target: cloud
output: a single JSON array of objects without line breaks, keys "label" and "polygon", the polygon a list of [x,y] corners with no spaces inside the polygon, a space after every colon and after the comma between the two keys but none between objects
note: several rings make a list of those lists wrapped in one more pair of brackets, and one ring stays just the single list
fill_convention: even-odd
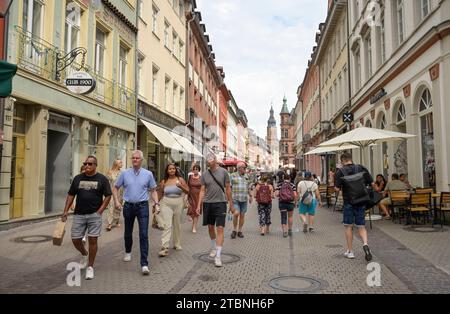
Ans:
[{"label": "cloud", "polygon": [[255,130],[259,136],[265,137],[271,103],[273,102],[276,116],[278,122],[284,95],[288,98],[289,110],[294,107],[297,99],[296,94],[298,87],[302,82],[308,61],[315,43],[315,35],[319,24],[326,19],[327,1],[303,0],[197,0],[198,10],[202,11],[202,17],[208,31],[216,56],[216,64],[224,67],[226,74],[226,84],[233,94],[239,107],[245,111],[249,121],[249,127]]}]

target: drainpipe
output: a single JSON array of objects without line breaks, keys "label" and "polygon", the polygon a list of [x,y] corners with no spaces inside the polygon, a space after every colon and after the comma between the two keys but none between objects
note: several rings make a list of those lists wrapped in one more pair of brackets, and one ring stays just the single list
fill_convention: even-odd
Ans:
[{"label": "drainpipe", "polygon": [[[135,110],[135,131],[134,150],[137,150],[138,140],[138,118],[139,98],[139,81],[138,68],[139,64],[138,59],[139,61],[138,40],[138,33],[136,33],[135,38],[135,95],[136,99]],[[138,29],[139,25],[140,11],[140,7],[138,4],[136,7],[136,26]]]}]

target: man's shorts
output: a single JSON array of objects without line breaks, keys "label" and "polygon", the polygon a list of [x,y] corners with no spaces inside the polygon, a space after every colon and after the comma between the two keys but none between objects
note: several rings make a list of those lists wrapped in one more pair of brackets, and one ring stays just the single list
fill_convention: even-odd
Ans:
[{"label": "man's shorts", "polygon": [[363,205],[362,207],[358,206],[353,206],[349,204],[344,204],[343,213],[343,224],[346,226],[351,226],[355,225],[358,227],[365,227],[366,222],[365,219],[365,208]]},{"label": "man's shorts", "polygon": [[233,199],[234,208],[241,214],[246,214],[248,209],[248,207],[247,202],[241,202],[234,200]]},{"label": "man's shorts", "polygon": [[225,227],[226,218],[227,212],[227,203],[204,203],[203,206],[203,226],[212,225],[216,225],[216,227]]},{"label": "man's shorts", "polygon": [[311,204],[310,205],[306,205],[300,202],[299,208],[299,212],[301,215],[305,215],[308,214],[314,217],[317,205],[317,200],[315,199],[313,199]]},{"label": "man's shorts", "polygon": [[284,211],[291,212],[294,210],[294,205],[293,203],[289,203],[279,202],[279,207],[280,211]]},{"label": "man's shorts", "polygon": [[391,200],[388,196],[388,198],[383,198],[385,199],[381,200],[380,204],[388,206],[389,205],[391,205]]},{"label": "man's shorts", "polygon": [[96,213],[85,215],[74,215],[72,227],[71,232],[72,239],[81,239],[85,236],[86,232],[88,237],[99,237],[101,233],[102,223],[102,216],[96,212]]}]

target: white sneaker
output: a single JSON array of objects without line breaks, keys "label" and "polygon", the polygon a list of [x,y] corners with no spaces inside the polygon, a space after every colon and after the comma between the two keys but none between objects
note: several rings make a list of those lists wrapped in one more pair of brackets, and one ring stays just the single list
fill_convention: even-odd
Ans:
[{"label": "white sneaker", "polygon": [[215,266],[218,267],[222,267],[223,265],[220,257],[215,257]]},{"label": "white sneaker", "polygon": [[131,253],[125,253],[123,261],[126,262],[130,262],[131,260]]},{"label": "white sneaker", "polygon": [[88,255],[84,256],[82,256],[79,265],[80,263],[80,269],[86,269],[86,268],[88,264]]},{"label": "white sneaker", "polygon": [[86,244],[87,239],[86,234],[82,239],[83,246],[85,244]]},{"label": "white sneaker", "polygon": [[344,256],[349,259],[354,259],[355,257],[354,253],[350,251],[348,251],[344,253]]},{"label": "white sneaker", "polygon": [[150,272],[148,266],[143,266],[142,269],[142,274],[145,276],[149,275]]},{"label": "white sneaker", "polygon": [[216,249],[212,249],[209,256],[211,257],[209,258],[215,258],[217,253],[217,250]]},{"label": "white sneaker", "polygon": [[90,280],[94,279],[94,268],[92,267],[88,267],[86,271],[86,280]]}]

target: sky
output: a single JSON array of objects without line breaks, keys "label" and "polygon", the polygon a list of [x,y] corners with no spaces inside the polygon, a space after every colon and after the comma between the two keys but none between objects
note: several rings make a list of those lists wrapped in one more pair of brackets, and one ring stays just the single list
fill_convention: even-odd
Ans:
[{"label": "sky", "polygon": [[265,138],[270,107],[273,102],[278,128],[284,95],[287,97],[289,110],[294,109],[297,99],[296,92],[303,80],[308,61],[315,43],[315,36],[320,22],[325,22],[328,0],[197,0],[197,8],[200,12],[216,56],[216,66],[223,66],[226,74],[225,82],[235,98],[238,106],[244,110],[249,121],[249,127],[255,130],[260,137]]}]

